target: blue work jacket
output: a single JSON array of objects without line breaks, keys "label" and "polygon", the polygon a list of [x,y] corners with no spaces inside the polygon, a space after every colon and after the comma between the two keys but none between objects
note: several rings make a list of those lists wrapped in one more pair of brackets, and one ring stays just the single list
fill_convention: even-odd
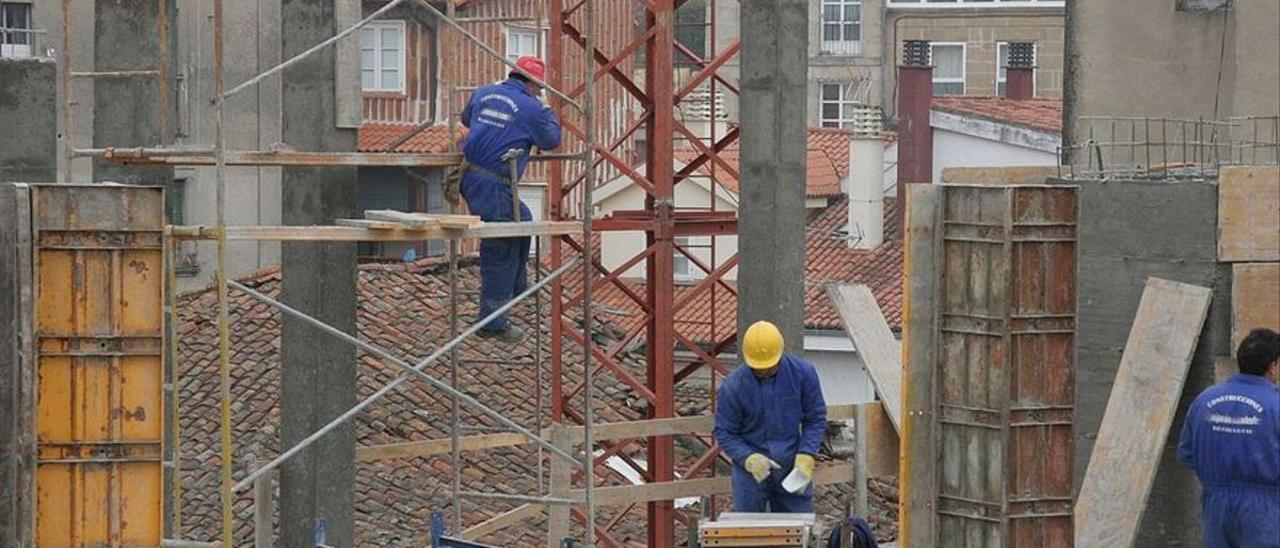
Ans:
[{"label": "blue work jacket", "polygon": [[474,93],[461,115],[462,124],[471,129],[462,149],[468,163],[509,178],[510,166],[500,158],[510,149],[519,149],[523,151],[517,162],[518,179],[522,177],[529,159],[529,152],[532,146],[545,150],[555,149],[561,143],[561,125],[555,113],[535,96],[524,82],[512,77],[496,84],[480,88]]},{"label": "blue work jacket", "polygon": [[1181,432],[1178,453],[1179,461],[1193,468],[1206,492],[1229,489],[1263,490],[1280,497],[1280,390],[1263,377],[1249,374],[1237,374],[1226,381],[1207,389],[1194,400],[1189,409]]},{"label": "blue work jacket", "polygon": [[790,472],[796,453],[817,455],[826,431],[826,407],[817,373],[813,364],[785,353],[775,374],[762,379],[744,364],[730,373],[719,390],[715,414],[715,437],[720,446],[739,468],[751,453],[761,453],[779,464],[782,468],[773,472],[785,475]]}]

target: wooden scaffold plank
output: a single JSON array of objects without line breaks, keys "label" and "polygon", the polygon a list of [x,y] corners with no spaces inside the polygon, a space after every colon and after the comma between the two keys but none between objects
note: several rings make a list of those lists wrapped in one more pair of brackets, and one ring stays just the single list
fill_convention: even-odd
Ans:
[{"label": "wooden scaffold plank", "polygon": [[1150,277],[1147,282],[1133,323],[1075,508],[1075,546],[1132,546],[1136,538],[1142,514],[1177,406],[1212,295],[1212,289]]},{"label": "wooden scaffold plank", "polygon": [[846,332],[853,341],[856,352],[860,355],[871,377],[874,386],[895,429],[900,429],[902,402],[901,345],[894,336],[870,289],[866,285],[844,284],[831,284],[827,286],[827,294],[840,316]]}]

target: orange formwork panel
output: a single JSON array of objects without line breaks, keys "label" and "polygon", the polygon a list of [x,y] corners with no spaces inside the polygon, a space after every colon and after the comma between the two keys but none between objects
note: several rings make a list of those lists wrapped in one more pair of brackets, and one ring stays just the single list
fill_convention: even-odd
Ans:
[{"label": "orange formwork panel", "polygon": [[36,456],[35,540],[38,546],[104,546],[159,545],[162,535],[163,337],[164,260],[162,243],[164,224],[163,191],[154,187],[51,185],[32,185],[31,192],[37,402],[35,406]]}]

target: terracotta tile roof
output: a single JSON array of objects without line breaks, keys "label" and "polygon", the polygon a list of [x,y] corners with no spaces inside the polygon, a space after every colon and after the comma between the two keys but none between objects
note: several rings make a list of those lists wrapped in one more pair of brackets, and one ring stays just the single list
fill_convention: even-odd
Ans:
[{"label": "terracotta tile roof", "polygon": [[[381,152],[388,146],[417,126],[409,124],[365,123],[358,129],[357,152]],[[395,150],[395,152],[412,153],[440,153],[448,151],[448,126],[441,124],[425,128]],[[459,127],[455,132],[455,138],[461,140],[466,134],[466,129]]]},{"label": "terracotta tile roof", "polygon": [[[840,320],[824,290],[827,283],[852,283],[869,285],[892,329],[900,330],[902,314],[902,242],[898,228],[898,214],[894,199],[886,199],[885,242],[875,250],[852,250],[840,233],[847,223],[847,198],[834,199],[829,206],[810,214],[805,241],[805,275],[806,329],[843,331]],[[698,344],[723,338],[736,330],[736,284],[727,282],[727,287],[717,285],[714,294],[708,289],[691,298],[695,285],[677,285],[674,298],[677,307],[687,299],[687,304],[675,311],[674,323],[678,332]],[[643,320],[641,309],[617,284],[611,284],[595,293],[600,305],[598,313],[627,330],[637,328]],[[639,281],[619,281],[636,295],[645,295],[645,285]],[[713,307],[716,324],[712,327]]]},{"label": "terracotta tile roof", "polygon": [[[183,538],[210,539],[218,537],[218,385],[215,294],[208,290],[180,297],[180,392],[182,411]],[[358,270],[358,336],[409,361],[425,356],[447,340],[447,276],[437,259],[413,264],[363,264]],[[231,294],[233,416],[237,478],[245,477],[250,455],[263,459],[279,454],[280,314],[235,291]],[[420,546],[428,544],[430,513],[449,510],[450,462],[446,455],[356,463],[356,546]],[[524,426],[534,424],[536,376],[529,364],[533,337],[513,348],[502,348],[475,338],[459,346],[462,360],[489,360],[463,363],[459,370],[461,388]],[[354,421],[359,445],[447,438],[450,398],[412,380],[364,410]],[[476,491],[528,494],[536,492],[536,450],[528,446],[464,453],[463,488]],[[645,412],[644,400],[609,373],[596,375],[598,421],[636,420]],[[545,517],[536,517],[479,540],[501,546],[539,546],[545,544]],[[602,524],[626,510],[614,532],[628,546],[644,546],[645,507],[601,507]],[[896,494],[884,483],[872,485],[873,521],[883,539],[895,536]],[[399,372],[362,353],[357,363],[358,393],[364,398]],[[468,259],[459,270],[461,318],[474,319],[479,282],[476,260]],[[677,409],[682,415],[710,413],[708,387],[686,382],[677,387]],[[472,501],[464,506],[464,523],[474,524],[515,507],[514,503]],[[248,496],[236,501],[235,546],[252,544],[252,512]],[[852,492],[847,485],[819,489],[820,510],[835,515]],[[270,296],[279,295],[281,274],[270,268],[242,282]],[[496,430],[496,422],[463,408],[464,435]],[[683,437],[677,445],[677,466],[684,469],[693,462],[702,443]],[[569,342],[563,355],[566,386],[580,379],[581,365]],[[618,358],[633,374],[644,375],[643,351],[623,350]],[[620,327],[602,310],[596,340],[605,346]],[[520,306],[513,321],[529,330],[529,307]],[[598,468],[599,477],[613,485],[625,481],[603,466]],[[426,371],[438,378],[448,378],[447,363],[434,363]],[[549,323],[539,322],[547,342]]]},{"label": "terracotta tile roof", "polygon": [[951,113],[972,116],[992,121],[1021,126],[1054,133],[1062,133],[1062,101],[1057,99],[1011,100],[999,97],[973,96],[942,96],[933,98],[932,108]]},{"label": "terracotta tile roof", "polygon": [[[811,198],[836,196],[841,193],[841,181],[843,177],[829,156],[821,150],[810,148],[807,153],[807,173],[806,196]],[[739,181],[726,171],[717,167],[715,176],[720,185],[735,193],[739,192]],[[740,149],[730,148],[719,153],[719,157],[735,169],[739,169]],[[691,162],[700,155],[696,150],[679,149],[675,151],[675,158],[683,163]],[[698,174],[707,177],[712,177],[712,162],[708,161],[696,170]],[[845,162],[847,170],[847,153],[846,151]]]}]

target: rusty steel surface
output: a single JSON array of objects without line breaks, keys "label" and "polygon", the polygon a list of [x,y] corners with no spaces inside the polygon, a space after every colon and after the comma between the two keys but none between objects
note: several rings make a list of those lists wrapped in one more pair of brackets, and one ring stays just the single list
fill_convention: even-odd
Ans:
[{"label": "rusty steel surface", "polygon": [[34,242],[35,318],[38,395],[35,424],[37,434],[36,515],[37,544],[45,546],[94,546],[159,545],[162,531],[161,452],[164,422],[162,411],[164,261],[162,247],[164,221],[163,192],[155,187],[44,185],[32,187],[32,230]]},{"label": "rusty steel surface", "polygon": [[1063,547],[1072,546],[1073,390],[1076,284],[1076,236],[1077,198],[1073,186],[970,186],[944,186],[941,201],[941,277],[938,281],[935,431],[938,437],[937,501],[938,545],[969,547]]}]

